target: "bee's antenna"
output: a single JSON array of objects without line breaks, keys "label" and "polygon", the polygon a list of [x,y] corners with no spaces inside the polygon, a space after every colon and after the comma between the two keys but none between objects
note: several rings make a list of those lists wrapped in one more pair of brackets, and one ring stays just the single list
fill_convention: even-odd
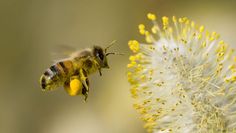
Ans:
[{"label": "bee's antenna", "polygon": [[115,44],[116,40],[114,40],[104,49],[105,53],[106,53],[109,48]]},{"label": "bee's antenna", "polygon": [[124,53],[111,52],[107,53],[106,52],[106,56],[111,55],[124,55]]}]

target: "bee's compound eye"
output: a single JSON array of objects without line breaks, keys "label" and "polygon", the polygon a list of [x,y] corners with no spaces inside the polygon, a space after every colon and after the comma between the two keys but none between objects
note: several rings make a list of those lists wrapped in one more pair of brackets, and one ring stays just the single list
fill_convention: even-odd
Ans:
[{"label": "bee's compound eye", "polygon": [[94,56],[95,56],[101,60],[102,62],[104,60],[104,56],[105,56],[102,48],[98,46],[95,46],[93,51],[94,53],[93,52]]},{"label": "bee's compound eye", "polygon": [[98,52],[96,56],[100,58],[100,60],[103,60],[104,58],[104,56],[102,52]]},{"label": "bee's compound eye", "polygon": [[99,57],[102,61],[104,59],[104,55],[103,54],[99,54]]}]

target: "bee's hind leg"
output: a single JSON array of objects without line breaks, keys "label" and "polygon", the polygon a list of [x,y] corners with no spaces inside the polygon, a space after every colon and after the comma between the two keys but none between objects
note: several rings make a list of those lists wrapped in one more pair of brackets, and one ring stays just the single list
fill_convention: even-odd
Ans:
[{"label": "bee's hind leg", "polygon": [[84,69],[80,69],[79,73],[82,84],[83,84],[82,93],[84,96],[84,100],[86,101],[88,96],[89,90],[89,81],[86,73]]},{"label": "bee's hind leg", "polygon": [[64,88],[67,93],[71,96],[75,96],[81,94],[82,94],[82,88],[84,87],[82,83],[79,78],[79,76],[73,76],[71,77],[67,80],[64,82]]},{"label": "bee's hind leg", "polygon": [[88,96],[88,90],[87,92],[86,88],[82,88],[82,95],[84,96],[84,100],[86,103]]},{"label": "bee's hind leg", "polygon": [[[83,82],[82,95],[84,96],[84,100],[86,103],[88,96],[89,90],[89,80],[87,79],[86,79],[85,84],[85,86]],[[88,88],[84,87],[87,86]]]}]

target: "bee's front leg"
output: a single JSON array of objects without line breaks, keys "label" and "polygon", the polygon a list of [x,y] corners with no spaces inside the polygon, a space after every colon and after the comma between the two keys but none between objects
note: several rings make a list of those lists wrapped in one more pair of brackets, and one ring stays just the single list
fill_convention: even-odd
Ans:
[{"label": "bee's front leg", "polygon": [[86,102],[88,97],[88,92],[85,87],[84,89],[83,87],[82,92],[82,93],[84,97],[84,101]]},{"label": "bee's front leg", "polygon": [[99,70],[99,75],[102,76],[101,68],[97,69]]},{"label": "bee's front leg", "polygon": [[98,62],[96,61],[95,60],[95,64],[98,69],[99,75],[102,76],[101,68]]}]

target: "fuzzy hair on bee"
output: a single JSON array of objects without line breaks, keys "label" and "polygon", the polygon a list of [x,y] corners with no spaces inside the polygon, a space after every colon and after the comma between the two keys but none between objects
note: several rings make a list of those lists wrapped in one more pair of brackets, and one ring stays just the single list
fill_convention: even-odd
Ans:
[{"label": "fuzzy hair on bee", "polygon": [[84,100],[86,101],[88,96],[89,90],[89,81],[88,76],[92,74],[93,73],[98,72],[101,77],[102,75],[102,69],[104,68],[108,69],[109,67],[108,63],[107,56],[111,54],[116,54],[118,53],[111,52],[107,52],[108,48],[109,48],[113,45],[115,41],[113,41],[109,46],[105,48],[105,49],[100,46],[93,46],[93,48],[89,48],[73,52],[74,53],[70,54],[69,58],[62,59],[61,61],[58,61],[47,69],[46,70],[42,75],[40,79],[40,84],[43,91],[55,90],[56,89],[62,86],[63,86],[66,92],[71,96],[82,95],[84,96]]}]

